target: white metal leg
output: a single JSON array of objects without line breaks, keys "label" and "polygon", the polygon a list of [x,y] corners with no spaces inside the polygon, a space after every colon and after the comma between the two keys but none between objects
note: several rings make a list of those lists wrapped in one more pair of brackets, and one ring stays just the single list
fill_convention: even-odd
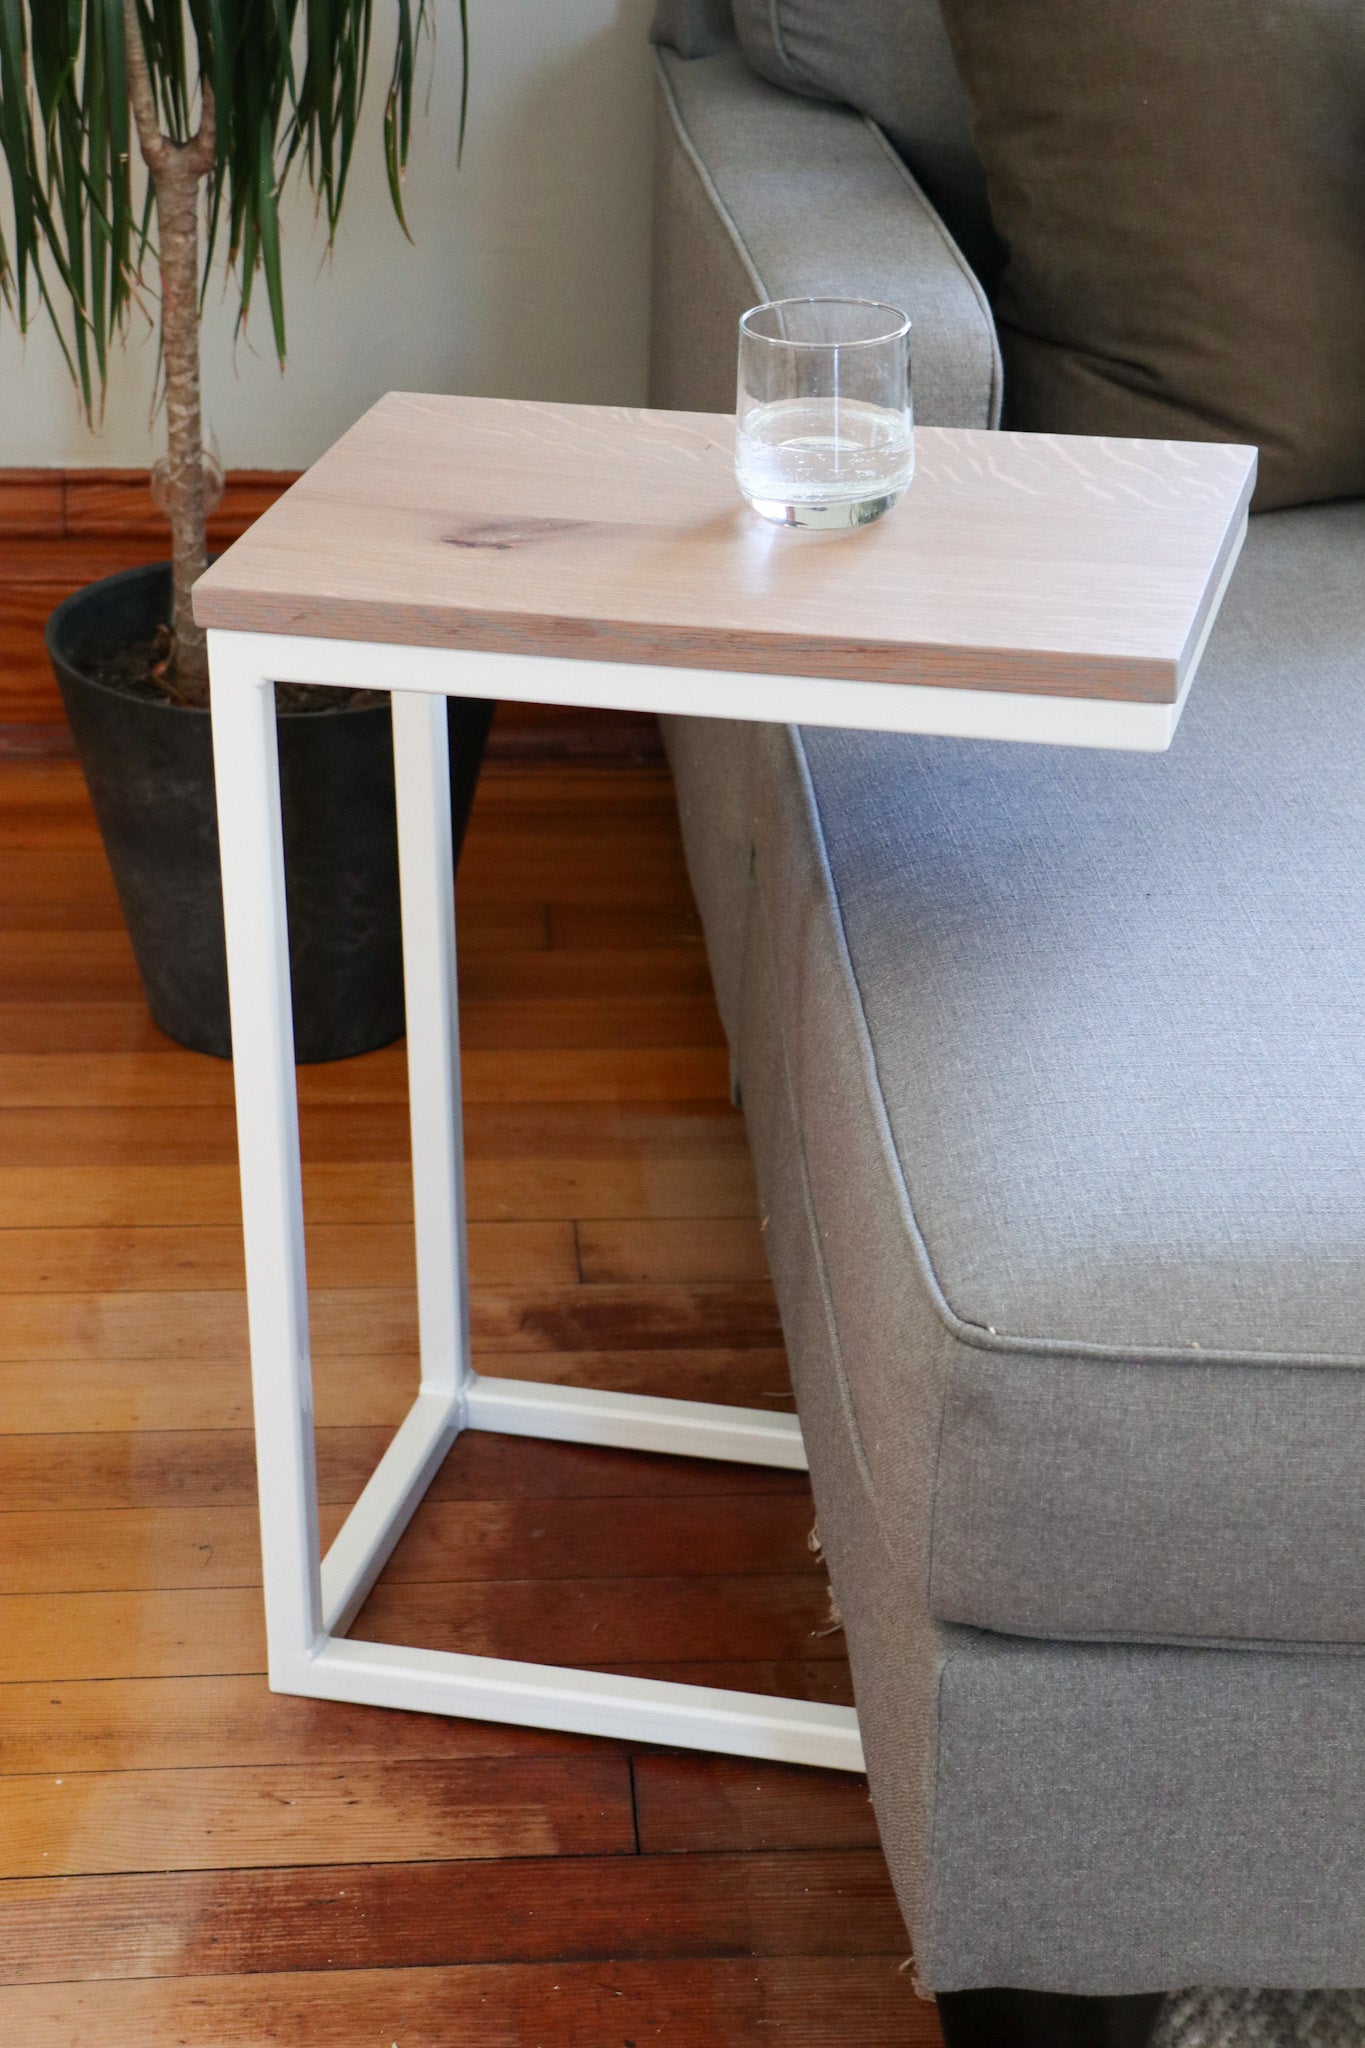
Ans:
[{"label": "white metal leg", "polygon": [[460,1431],[459,1416],[448,1395],[421,1391],[321,1563],[323,1626],[328,1634],[343,1634],[354,1619]]},{"label": "white metal leg", "polygon": [[469,1373],[469,1320],[463,1164],[464,1159],[458,1025],[453,853],[449,793],[447,706],[445,699],[395,690],[392,702],[400,864],[422,1391],[458,1396]]},{"label": "white metal leg", "polygon": [[212,719],[229,980],[270,1679],[277,1689],[294,1690],[323,1637],[306,1271],[273,684],[228,642],[216,648],[212,666]]},{"label": "white metal leg", "polygon": [[392,709],[401,891],[421,1374],[420,1395],[321,1564],[323,1615],[327,1633],[342,1633],[352,1622],[462,1426],[464,1394],[470,1376],[468,1292],[457,993],[453,854],[449,794],[448,734],[445,699],[394,691]]},{"label": "white metal leg", "polygon": [[[290,671],[289,641],[211,632],[215,752],[229,960],[271,1687],[282,1691],[861,1771],[861,1748],[854,1710],[683,1684],[346,1640],[348,1628],[461,1428],[804,1469],[800,1424],[790,1415],[485,1377],[470,1370],[452,858],[445,695],[393,690],[393,715],[402,892],[421,1359],[420,1394],[323,1561],[319,1554],[302,1206],[273,690],[266,676]],[[478,693],[477,657],[470,658],[469,694]]]}]

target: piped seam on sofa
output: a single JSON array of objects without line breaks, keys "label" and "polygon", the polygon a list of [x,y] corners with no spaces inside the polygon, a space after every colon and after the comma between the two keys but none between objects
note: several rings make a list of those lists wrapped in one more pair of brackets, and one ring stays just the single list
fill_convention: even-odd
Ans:
[{"label": "piped seam on sofa", "polygon": [[700,184],[737,253],[757,295],[756,303],[765,303],[771,295],[759,273],[754,258],[692,139],[661,53],[656,50],[654,60],[661,88],[678,141]]},{"label": "piped seam on sofa", "polygon": [[1346,1658],[1365,1657],[1365,1638],[1292,1638],[1250,1635],[1232,1636],[1127,1629],[1067,1628],[1051,1622],[1032,1630],[1013,1624],[1009,1628],[940,1608],[929,1584],[929,1612],[935,1623],[966,1630],[999,1643],[1092,1645],[1109,1648],[1196,1650],[1219,1654],[1316,1655]]},{"label": "piped seam on sofa", "polygon": [[[895,1563],[896,1553],[885,1524],[848,1377],[810,1177],[785,1022],[779,1002],[776,1023],[781,1065],[781,1085],[791,1126],[793,1149],[824,1318],[830,1345],[839,1400],[851,1446],[869,1508],[890,1562]],[[750,935],[765,946],[774,987],[779,987],[771,920],[762,901],[761,879],[755,880],[755,891],[759,901],[759,917],[750,919]]]}]

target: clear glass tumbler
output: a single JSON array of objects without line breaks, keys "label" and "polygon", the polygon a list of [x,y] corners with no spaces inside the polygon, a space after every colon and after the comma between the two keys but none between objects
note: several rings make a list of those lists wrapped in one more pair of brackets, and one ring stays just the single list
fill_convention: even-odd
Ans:
[{"label": "clear glass tumbler", "polygon": [[750,310],[740,319],[735,469],[741,492],[764,518],[790,525],[831,528],[864,525],[881,516],[905,493],[913,472],[913,435],[909,373],[910,320],[900,310],[880,302],[829,298],[799,298],[768,303]]}]

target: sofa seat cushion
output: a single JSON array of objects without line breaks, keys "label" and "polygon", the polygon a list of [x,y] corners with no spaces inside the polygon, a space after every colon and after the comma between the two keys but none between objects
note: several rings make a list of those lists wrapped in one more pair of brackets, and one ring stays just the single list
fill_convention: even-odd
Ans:
[{"label": "sofa seat cushion", "polygon": [[939,1618],[1028,1635],[1365,1643],[1365,683],[1365,504],[1358,502],[1256,519],[1171,753],[1147,757],[809,730],[770,744],[760,802],[756,939],[772,947],[811,1191],[841,1337],[848,1401],[888,1538],[921,1564]]}]

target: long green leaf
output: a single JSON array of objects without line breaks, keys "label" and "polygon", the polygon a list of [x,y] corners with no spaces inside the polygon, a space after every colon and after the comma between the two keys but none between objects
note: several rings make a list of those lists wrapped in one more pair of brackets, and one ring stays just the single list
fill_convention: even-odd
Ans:
[{"label": "long green leaf", "polygon": [[[25,331],[39,312],[51,321],[87,410],[102,404],[112,349],[127,333],[130,312],[146,300],[155,248],[151,207],[129,109],[123,0],[0,0],[0,173],[9,185],[8,231],[0,208],[0,303]],[[296,170],[317,198],[330,244],[337,232],[358,139],[374,37],[373,0],[136,0],[136,16],[162,130],[176,144],[190,140],[199,126],[202,82],[210,84],[216,107],[216,147],[205,198],[204,281],[221,258],[235,278],[241,320],[249,314],[255,280],[263,277],[274,346],[282,361],[287,340],[279,207],[285,181]],[[402,186],[412,136],[412,104],[419,50],[434,28],[431,0],[397,0],[397,25],[382,118],[382,151],[395,214],[406,233]],[[468,108],[469,0],[452,0],[458,11],[462,75],[458,138],[463,142]]]}]

